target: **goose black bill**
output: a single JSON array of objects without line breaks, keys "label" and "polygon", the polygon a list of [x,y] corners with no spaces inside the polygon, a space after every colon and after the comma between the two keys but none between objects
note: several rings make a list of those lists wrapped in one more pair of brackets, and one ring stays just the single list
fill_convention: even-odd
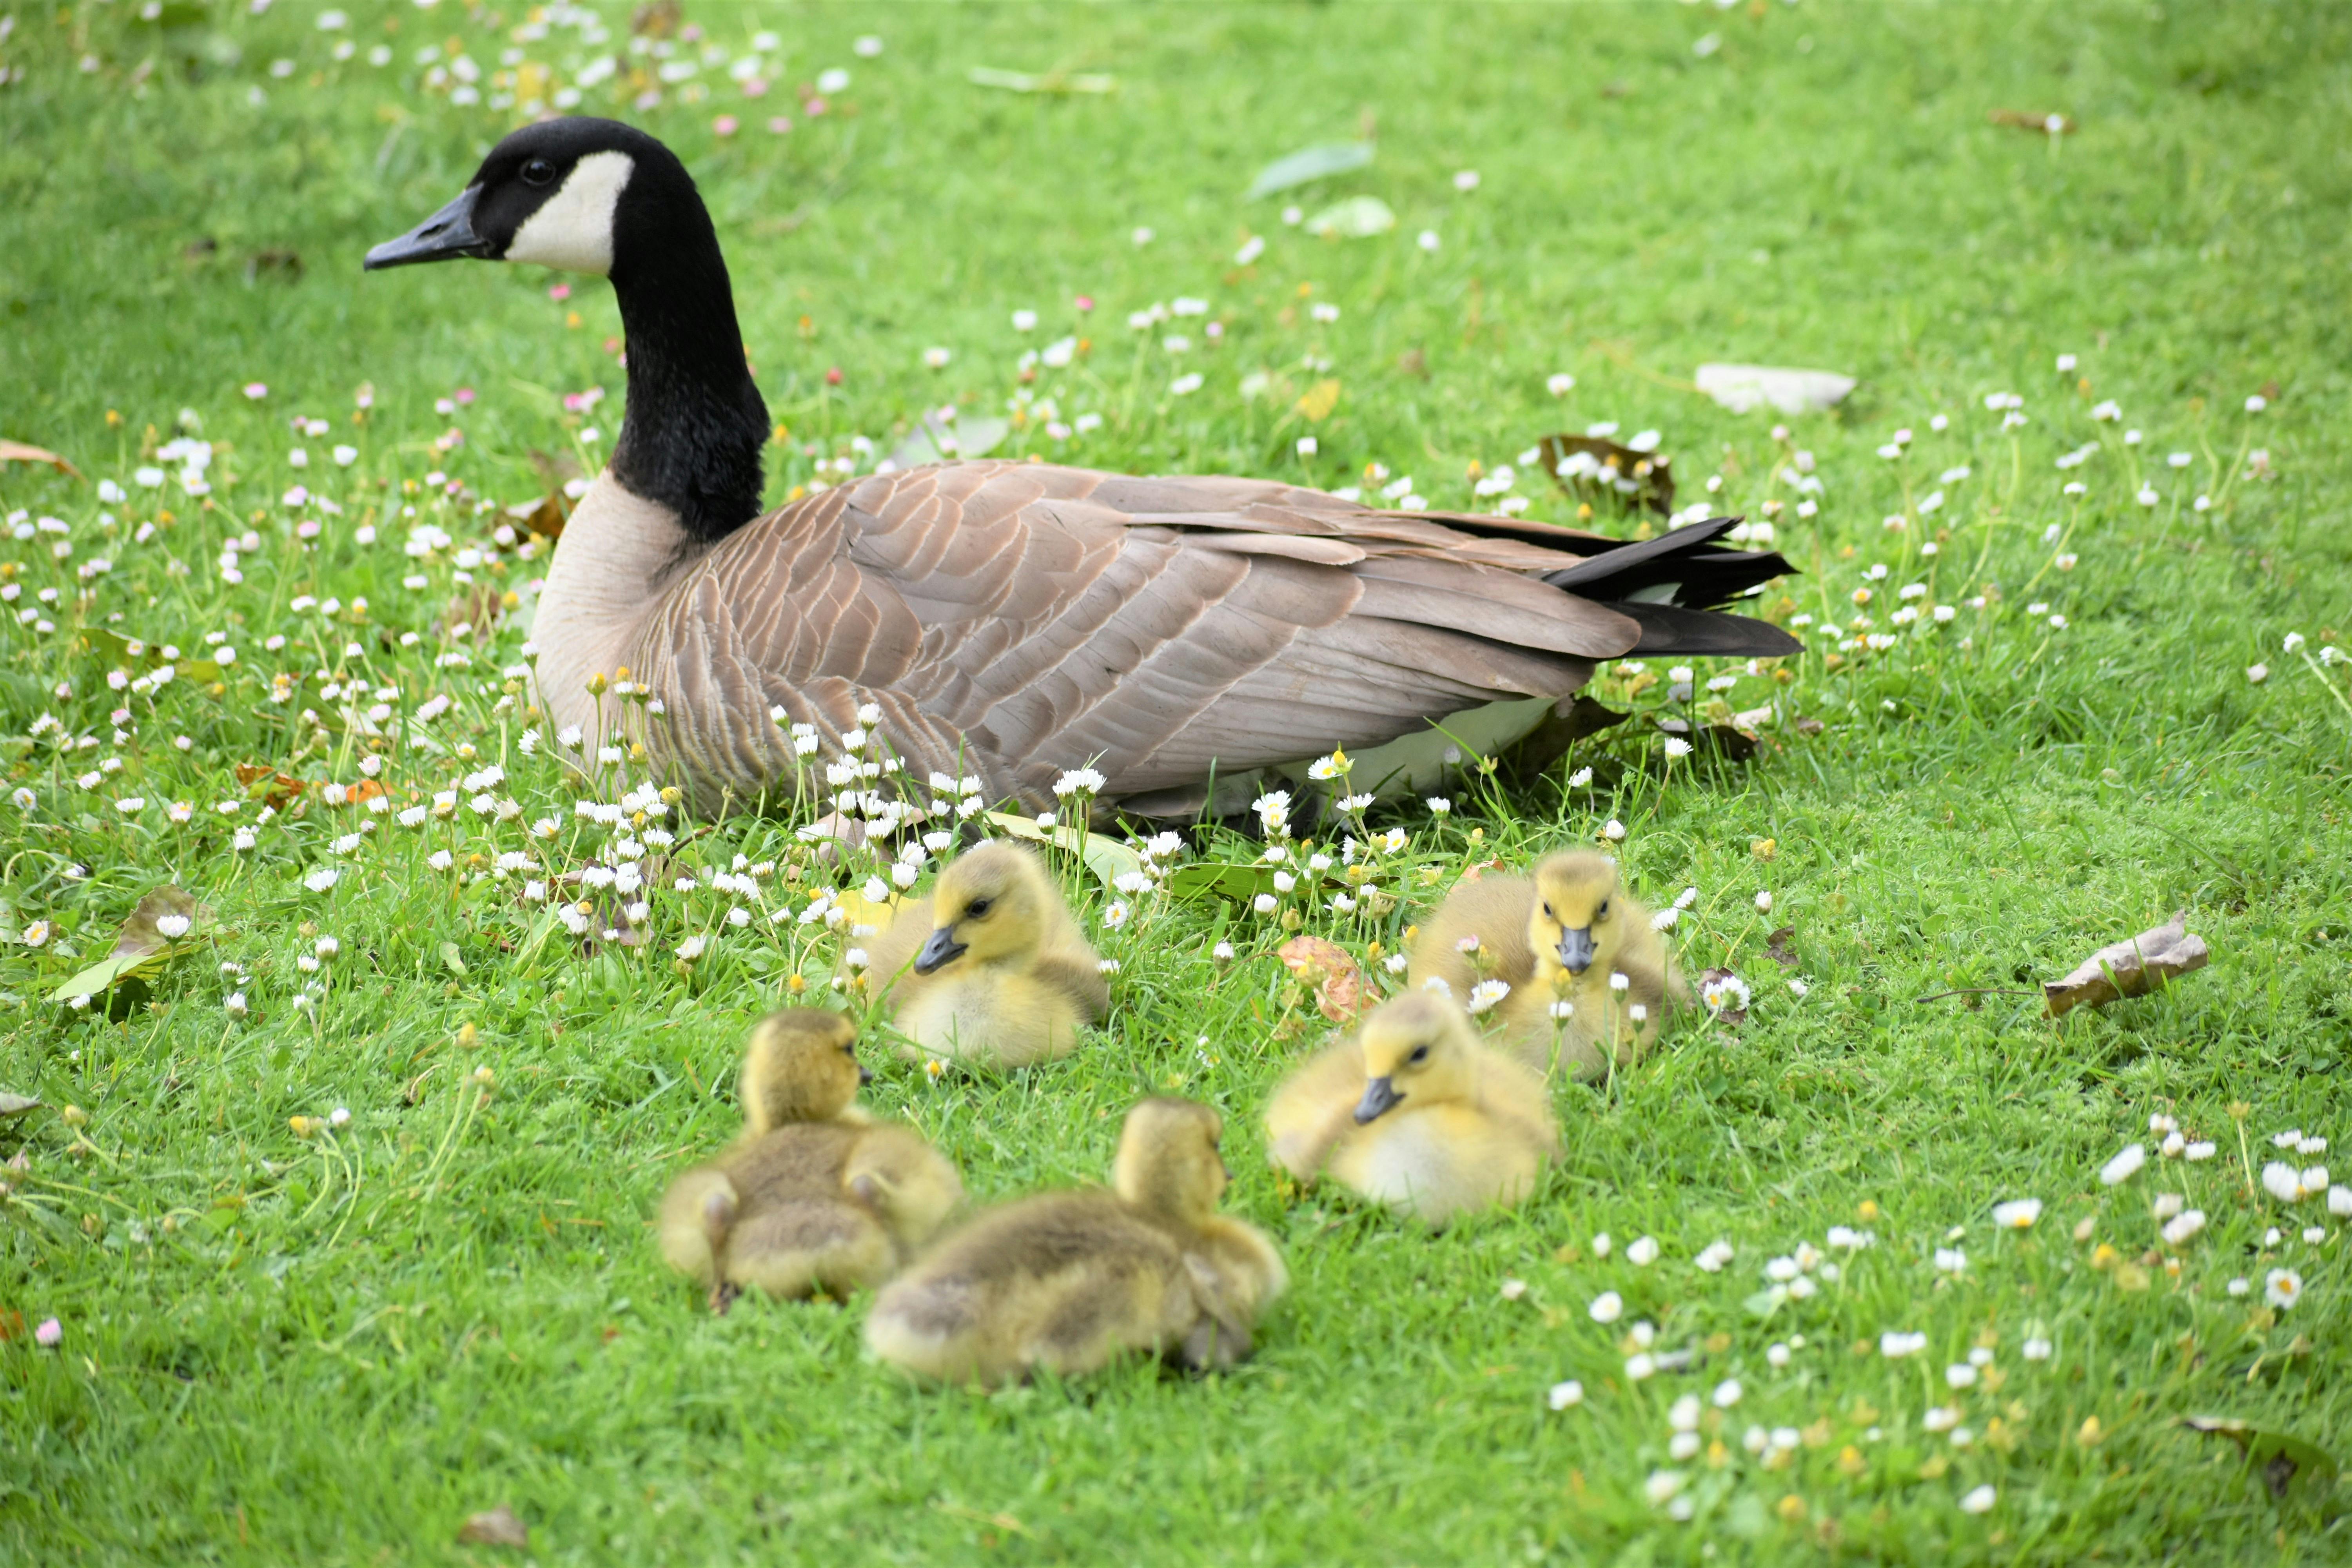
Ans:
[{"label": "goose black bill", "polygon": [[918,975],[927,975],[964,954],[969,945],[954,941],[952,927],[936,929],[918,954],[912,967]]},{"label": "goose black bill", "polygon": [[481,187],[471,186],[411,232],[371,248],[366,255],[362,269],[373,270],[464,257],[488,258],[488,245],[476,231],[473,219]]},{"label": "goose black bill", "polygon": [[1395,1107],[1406,1097],[1395,1089],[1390,1077],[1380,1077],[1369,1080],[1364,1093],[1353,1114],[1357,1124],[1368,1124]]}]

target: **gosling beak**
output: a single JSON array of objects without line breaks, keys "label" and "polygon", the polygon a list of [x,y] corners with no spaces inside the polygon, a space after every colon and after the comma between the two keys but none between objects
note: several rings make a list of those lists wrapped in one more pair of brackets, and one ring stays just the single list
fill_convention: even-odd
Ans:
[{"label": "gosling beak", "polygon": [[968,946],[953,940],[953,927],[942,927],[935,930],[918,954],[911,967],[918,975],[928,975],[964,954]]},{"label": "gosling beak", "polygon": [[406,235],[371,248],[366,254],[362,269],[369,270],[465,257],[488,258],[488,244],[477,234],[472,222],[480,187],[471,185],[457,198]]},{"label": "gosling beak", "polygon": [[860,1064],[859,1068],[859,1082],[861,1086],[868,1085],[874,1080],[875,1075],[873,1070]]},{"label": "gosling beak", "polygon": [[1391,1110],[1406,1097],[1395,1089],[1390,1077],[1380,1077],[1369,1080],[1364,1093],[1353,1114],[1357,1124],[1367,1124]]},{"label": "gosling beak", "polygon": [[1572,974],[1581,975],[1594,961],[1597,952],[1590,926],[1579,929],[1564,929],[1556,952],[1562,966]]}]

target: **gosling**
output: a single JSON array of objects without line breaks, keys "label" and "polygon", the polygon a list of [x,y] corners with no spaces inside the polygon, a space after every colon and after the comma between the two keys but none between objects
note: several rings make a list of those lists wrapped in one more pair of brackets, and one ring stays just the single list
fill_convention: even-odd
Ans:
[{"label": "gosling", "polygon": [[1057,1192],[1028,1197],[982,1215],[945,1239],[881,1293],[867,1321],[867,1343],[878,1356],[915,1373],[955,1384],[997,1385],[1045,1371],[1068,1378],[1091,1373],[1127,1353],[1147,1352],[1200,1372],[1230,1367],[1250,1354],[1256,1319],[1287,1283],[1276,1247],[1255,1227],[1216,1212],[1230,1177],[1218,1152],[1223,1122],[1214,1110],[1188,1100],[1155,1097],[1139,1101],[1126,1120],[1114,1169],[1115,1192]]},{"label": "gosling", "polygon": [[1547,1074],[1559,1066],[1588,1080],[1628,1063],[1654,1041],[1673,1006],[1687,1001],[1687,991],[1648,912],[1622,886],[1616,861],[1597,852],[1573,851],[1547,856],[1527,877],[1489,877],[1454,889],[1422,929],[1413,947],[1409,979],[1417,989],[1438,978],[1457,999],[1466,1000],[1481,979],[1502,981],[1510,990],[1495,1009],[1493,1038],[1527,1066]]},{"label": "gosling", "polygon": [[940,1225],[962,1196],[956,1168],[908,1127],[877,1121],[854,1100],[871,1074],[856,1060],[856,1030],[842,1015],[813,1007],[775,1012],[754,1027],[740,1082],[745,1131],[726,1153],[679,1176],[664,1199],[657,1227],[662,1253],[671,1265],[708,1286],[712,1311],[723,1314],[746,1287],[784,1300],[847,1293],[886,1282]]},{"label": "gosling", "polygon": [[1023,847],[998,840],[972,848],[942,869],[930,898],[908,904],[872,947],[868,969],[874,985],[895,1003],[898,1028],[933,1056],[983,1068],[1015,1068],[1065,1057],[1076,1047],[1080,1026],[1100,1020],[1109,1002],[1099,962],[1037,858]]},{"label": "gosling", "polygon": [[1271,1162],[1302,1181],[1314,1181],[1324,1170],[1361,1196],[1440,1227],[1463,1212],[1517,1204],[1532,1193],[1544,1165],[1558,1151],[1558,1134],[1542,1079],[1535,1071],[1478,1040],[1461,1005],[1426,991],[1392,997],[1367,1016],[1356,1037],[1320,1052],[1277,1089],[1265,1114]]}]

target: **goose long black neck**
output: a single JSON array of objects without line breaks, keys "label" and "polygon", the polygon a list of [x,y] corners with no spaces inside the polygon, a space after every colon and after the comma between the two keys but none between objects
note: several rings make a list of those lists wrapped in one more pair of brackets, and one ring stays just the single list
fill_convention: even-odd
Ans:
[{"label": "goose long black neck", "polygon": [[692,538],[714,542],[753,519],[760,512],[763,481],[761,454],[770,434],[768,413],[747,365],[727,268],[707,209],[683,165],[656,142],[635,152],[636,166],[614,214],[611,273],[625,335],[627,405],[611,468],[628,491],[673,510]]}]

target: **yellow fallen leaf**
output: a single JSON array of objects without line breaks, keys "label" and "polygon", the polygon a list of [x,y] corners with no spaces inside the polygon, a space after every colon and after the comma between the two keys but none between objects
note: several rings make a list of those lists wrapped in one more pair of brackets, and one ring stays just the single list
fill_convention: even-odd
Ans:
[{"label": "yellow fallen leaf", "polygon": [[1334,410],[1341,394],[1341,384],[1338,379],[1326,378],[1316,383],[1296,401],[1296,411],[1310,423],[1318,423],[1327,418]]},{"label": "yellow fallen leaf", "polygon": [[870,925],[877,931],[887,929],[893,920],[902,900],[897,896],[879,903],[867,900],[857,889],[845,889],[838,895],[835,901],[845,911],[846,919],[851,925]]}]

